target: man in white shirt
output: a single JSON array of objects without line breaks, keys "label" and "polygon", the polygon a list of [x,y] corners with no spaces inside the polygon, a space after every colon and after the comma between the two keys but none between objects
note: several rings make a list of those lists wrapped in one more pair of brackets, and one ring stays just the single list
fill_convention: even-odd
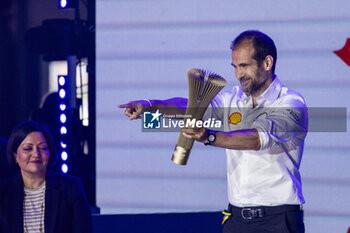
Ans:
[{"label": "man in white shirt", "polygon": [[[184,136],[209,145],[226,148],[229,208],[223,212],[225,216],[223,223],[224,233],[255,233],[274,232],[279,233],[296,232],[300,233],[305,232],[301,207],[304,202],[302,191],[299,169],[302,156],[308,121],[306,105],[302,95],[283,86],[275,74],[275,68],[277,57],[277,52],[273,40],[264,33],[257,31],[244,31],[231,43],[232,55],[232,65],[235,69],[236,78],[241,83],[241,87],[234,87],[231,91],[219,93],[212,102],[206,113],[205,117],[221,118],[224,124],[224,128],[221,132],[203,128],[189,128],[183,130]],[[175,107],[179,113],[185,113],[187,99],[181,98],[174,98],[166,100],[157,100],[135,101],[119,106],[126,109],[125,114],[131,119],[136,119],[146,110],[158,109],[166,111],[167,107]]]}]

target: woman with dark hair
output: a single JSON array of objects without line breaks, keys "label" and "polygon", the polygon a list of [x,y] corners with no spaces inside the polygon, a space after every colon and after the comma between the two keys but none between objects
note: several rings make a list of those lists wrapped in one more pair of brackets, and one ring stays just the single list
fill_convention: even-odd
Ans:
[{"label": "woman with dark hair", "polygon": [[0,232],[23,233],[41,232],[50,233],[79,233],[92,232],[91,216],[89,206],[80,179],[75,177],[55,173],[47,168],[55,163],[56,157],[53,140],[50,132],[43,124],[32,121],[27,121],[22,123],[13,130],[9,138],[7,148],[7,153],[8,159],[12,165],[18,165],[21,171],[14,177],[0,183]]}]

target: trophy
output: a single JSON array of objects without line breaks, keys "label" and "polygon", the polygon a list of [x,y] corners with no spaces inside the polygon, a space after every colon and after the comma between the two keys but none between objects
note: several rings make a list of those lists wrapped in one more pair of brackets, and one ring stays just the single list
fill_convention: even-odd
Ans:
[{"label": "trophy", "polygon": [[[201,120],[207,108],[210,103],[214,98],[222,89],[226,84],[226,80],[217,74],[213,73],[209,71],[195,68],[191,68],[187,70],[189,90],[189,95],[187,107],[184,120],[185,124],[189,121],[197,120]],[[194,142],[194,140],[186,138],[180,133],[172,157],[172,161],[177,164],[182,165],[186,165]]]}]

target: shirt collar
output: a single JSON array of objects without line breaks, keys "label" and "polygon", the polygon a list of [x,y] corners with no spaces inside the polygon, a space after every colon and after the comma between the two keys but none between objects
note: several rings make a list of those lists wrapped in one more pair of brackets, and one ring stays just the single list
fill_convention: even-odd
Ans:
[{"label": "shirt collar", "polygon": [[[270,102],[274,102],[278,97],[282,88],[282,85],[280,81],[276,75],[275,78],[268,88],[260,95],[257,99],[258,104],[263,103],[267,101]],[[241,96],[241,101],[245,101],[244,102],[251,100],[251,96],[247,96],[242,90],[241,85],[239,88],[240,95],[239,93],[240,98]]]}]

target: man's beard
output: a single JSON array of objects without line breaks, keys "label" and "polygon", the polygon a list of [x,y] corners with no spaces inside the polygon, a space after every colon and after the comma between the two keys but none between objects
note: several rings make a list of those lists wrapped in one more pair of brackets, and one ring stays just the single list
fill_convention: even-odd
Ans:
[{"label": "man's beard", "polygon": [[263,76],[262,73],[264,72],[260,72],[258,69],[255,74],[255,77],[261,77],[261,79],[253,79],[249,77],[242,79],[250,79],[251,81],[251,85],[248,87],[244,89],[243,90],[243,85],[242,88],[243,92],[248,96],[249,96],[253,93],[258,91],[265,83],[267,80],[267,76]]}]

